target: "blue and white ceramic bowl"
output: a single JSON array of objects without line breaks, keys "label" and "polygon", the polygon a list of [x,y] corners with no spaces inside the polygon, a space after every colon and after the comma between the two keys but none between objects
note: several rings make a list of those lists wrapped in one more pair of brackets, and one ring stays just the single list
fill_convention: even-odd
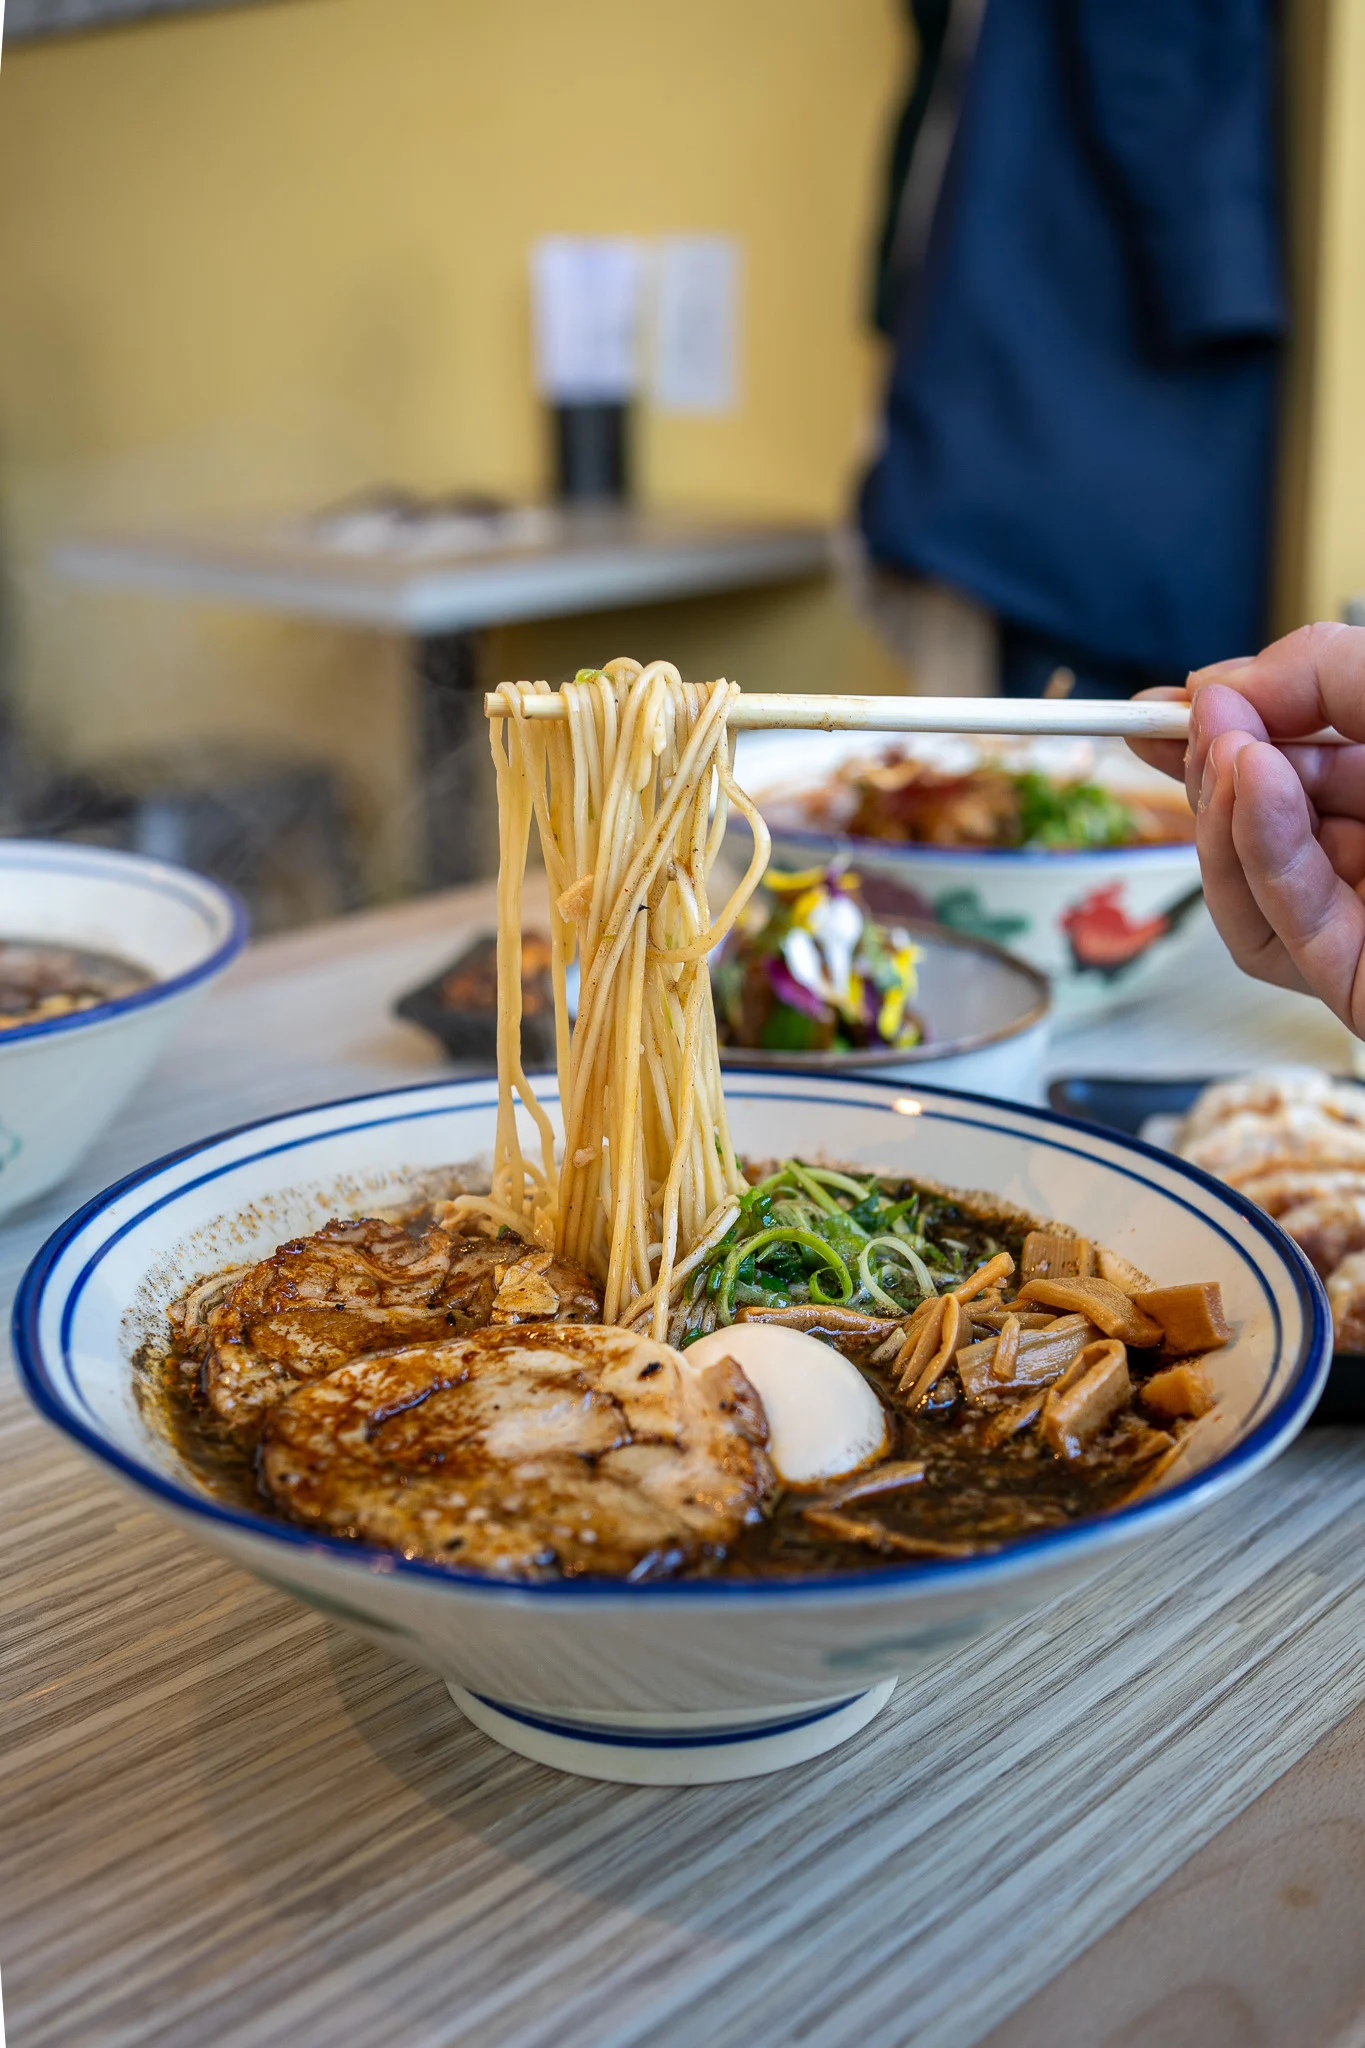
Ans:
[{"label": "blue and white ceramic bowl", "polygon": [[436,1670],[473,1721],[522,1754],[588,1775],[636,1782],[693,1783],[753,1775],[816,1755],[866,1723],[893,1689],[964,1639],[1051,1596],[1122,1546],[1140,1543],[1244,1481],[1289,1443],[1309,1415],[1328,1367],[1331,1327],[1321,1286],[1304,1257],[1267,1217],[1224,1186],[1152,1148],[1049,1114],[950,1092],[847,1078],[736,1074],[727,1087],[736,1144],[755,1157],[800,1151],[998,1192],[1036,1214],[1072,1221],[1161,1280],[1218,1280],[1237,1337],[1212,1364],[1221,1406],[1165,1492],[1106,1518],[1040,1536],[979,1559],[782,1583],[707,1582],[503,1584],[309,1532],[211,1500],[138,1406],[133,1360],[143,1342],[162,1338],[165,1308],[195,1276],[257,1256],[336,1215],[399,1203],[418,1174],[489,1155],[496,1095],[491,1082],[448,1082],[309,1109],[230,1132],[135,1173],[80,1210],[47,1244],[26,1275],[16,1307],[16,1343],[24,1385],[45,1416],[199,1540],[399,1655]]},{"label": "blue and white ceramic bowl", "polygon": [[[1173,972],[1187,956],[1205,918],[1197,853],[1192,842],[1061,852],[942,846],[856,838],[834,826],[818,829],[800,820],[802,798],[851,760],[875,757],[884,746],[863,733],[742,733],[736,750],[736,772],[761,806],[773,832],[773,862],[793,870],[836,859],[849,862],[866,878],[897,884],[941,925],[1001,945],[1050,977],[1060,1015],[1097,1015],[1142,996]],[[1139,763],[1120,742],[1104,747],[1081,739],[990,743],[1014,763],[1065,778],[1091,776],[1120,795],[1156,786],[1164,797],[1175,797],[1174,785]],[[961,735],[905,740],[901,745],[962,773],[980,758],[980,744]]]},{"label": "blue and white ceramic bowl", "polygon": [[98,847],[0,839],[0,938],[66,945],[116,955],[151,974],[151,985],[96,1007],[0,1032],[0,1216],[34,1199],[61,1181],[111,1120],[210,981],[226,967],[246,940],[245,914],[233,894],[209,879],[160,861]]}]

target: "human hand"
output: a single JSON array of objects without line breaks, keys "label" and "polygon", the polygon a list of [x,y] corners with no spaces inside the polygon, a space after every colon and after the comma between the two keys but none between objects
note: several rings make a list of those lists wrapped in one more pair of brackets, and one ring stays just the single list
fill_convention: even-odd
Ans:
[{"label": "human hand", "polygon": [[1333,624],[1302,627],[1253,657],[1223,662],[1193,673],[1182,690],[1156,690],[1144,696],[1191,700],[1190,742],[1132,743],[1139,756],[1185,783],[1196,814],[1196,836],[1206,899],[1217,927],[1239,967],[1259,979],[1319,996],[1357,1036],[1365,1031],[1365,745],[1294,744],[1322,727],[1331,726],[1351,741],[1365,743],[1365,629]]}]

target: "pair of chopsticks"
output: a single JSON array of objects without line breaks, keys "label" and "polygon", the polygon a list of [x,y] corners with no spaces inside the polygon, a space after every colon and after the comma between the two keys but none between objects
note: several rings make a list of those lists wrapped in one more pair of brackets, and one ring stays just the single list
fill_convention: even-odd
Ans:
[{"label": "pair of chopsticks", "polygon": [[[739,696],[728,715],[731,730],[792,730],[1069,736],[1182,741],[1188,737],[1190,707],[1182,702],[938,697],[836,696],[752,693]],[[529,718],[555,720],[564,716],[564,704],[558,693],[523,698],[523,714]],[[1306,736],[1298,744],[1348,744],[1336,731],[1329,729]],[[484,707],[489,718],[505,716],[502,700],[489,694]]]}]

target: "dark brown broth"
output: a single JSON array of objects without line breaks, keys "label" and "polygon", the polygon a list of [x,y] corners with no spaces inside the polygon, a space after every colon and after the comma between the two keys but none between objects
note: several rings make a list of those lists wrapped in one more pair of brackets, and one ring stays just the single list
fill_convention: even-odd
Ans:
[{"label": "dark brown broth", "polygon": [[[890,1532],[921,1541],[987,1549],[1112,1509],[1132,1487],[1141,1471],[1120,1454],[1123,1416],[1079,1459],[1059,1460],[1030,1432],[988,1449],[980,1440],[987,1416],[957,1400],[909,1415],[898,1405],[890,1376],[856,1343],[840,1340],[836,1346],[859,1368],[883,1402],[891,1429],[887,1458],[923,1460],[927,1469],[922,1482],[851,1503],[846,1512],[874,1520]],[[173,1354],[143,1360],[141,1393],[156,1422],[214,1499],[233,1507],[289,1521],[258,1483],[254,1450],[244,1449],[200,1397],[198,1366]],[[775,1496],[764,1519],[747,1527],[724,1555],[695,1568],[688,1576],[780,1578],[904,1566],[915,1559],[832,1538],[803,1519],[816,1494],[789,1489]],[[1018,1263],[1024,1234],[925,1191],[924,1210],[936,1242],[950,1238],[961,1247],[969,1270],[1003,1247]],[[897,1201],[915,1192],[915,1183],[888,1180],[883,1187]],[[425,1214],[410,1219],[415,1231],[427,1222]]]},{"label": "dark brown broth", "polygon": [[[1004,1445],[985,1450],[979,1441],[984,1417],[958,1403],[927,1417],[897,1411],[885,1379],[865,1365],[865,1374],[882,1395],[892,1424],[888,1459],[923,1460],[927,1474],[917,1484],[850,1502],[845,1513],[874,1520],[891,1533],[935,1543],[988,1548],[1105,1511],[1133,1486],[1136,1475],[1105,1457],[1103,1440],[1095,1457],[1068,1462],[1057,1458],[1028,1432]],[[780,1496],[769,1519],[745,1530],[713,1571],[720,1576],[788,1577],[915,1562],[903,1554],[881,1554],[860,1543],[838,1541],[811,1527],[801,1512],[817,1496],[789,1490]]]},{"label": "dark brown broth", "polygon": [[0,1032],[85,1010],[149,987],[154,977],[136,964],[113,954],[27,939],[0,939]]},{"label": "dark brown broth", "polygon": [[258,1482],[254,1452],[245,1448],[215,1415],[199,1392],[200,1368],[193,1359],[182,1359],[173,1352],[160,1357],[146,1353],[140,1363],[138,1389],[141,1405],[162,1435],[166,1437],[212,1498],[222,1505],[287,1520]]}]

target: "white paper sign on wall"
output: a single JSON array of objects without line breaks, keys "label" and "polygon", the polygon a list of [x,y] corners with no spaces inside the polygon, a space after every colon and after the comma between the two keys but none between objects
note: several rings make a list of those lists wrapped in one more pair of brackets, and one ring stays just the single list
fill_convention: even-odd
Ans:
[{"label": "white paper sign on wall", "polygon": [[716,414],[732,410],[738,404],[740,253],[734,238],[716,234],[667,236],[658,245],[653,377],[653,401],[662,412]]},{"label": "white paper sign on wall", "polygon": [[602,238],[554,235],[542,239],[533,246],[531,260],[536,384],[542,395],[554,403],[610,402],[632,398],[640,386],[641,335],[647,265],[643,246],[628,238]]}]

